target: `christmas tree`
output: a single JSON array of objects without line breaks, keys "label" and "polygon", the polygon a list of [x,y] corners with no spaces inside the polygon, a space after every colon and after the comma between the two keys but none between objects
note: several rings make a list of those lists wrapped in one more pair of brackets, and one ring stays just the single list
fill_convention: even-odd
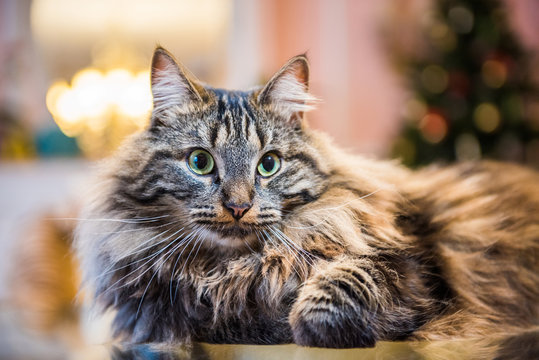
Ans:
[{"label": "christmas tree", "polygon": [[394,147],[394,156],[402,158],[405,163],[412,166],[424,165],[433,161],[449,162],[487,158],[520,162],[539,167],[539,89],[533,81],[531,70],[531,57],[523,48],[508,23],[506,10],[498,0],[442,0],[433,3],[422,32],[425,36],[423,42],[425,49],[416,53],[400,56],[412,92],[404,111],[404,128]]}]

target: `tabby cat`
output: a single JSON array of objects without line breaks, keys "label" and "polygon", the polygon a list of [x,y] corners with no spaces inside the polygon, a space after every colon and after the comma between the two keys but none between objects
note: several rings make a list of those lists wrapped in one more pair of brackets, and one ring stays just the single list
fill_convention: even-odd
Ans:
[{"label": "tabby cat", "polygon": [[308,92],[308,64],[305,55],[294,57],[263,87],[247,91],[228,91],[203,85],[191,75],[163,48],[157,47],[152,60],[151,79],[154,107],[149,128],[129,139],[104,166],[92,200],[86,206],[76,233],[75,245],[85,280],[101,310],[114,309],[114,336],[129,343],[153,342],[168,343],[199,341],[218,343],[273,344],[294,342],[300,345],[337,348],[373,346],[378,340],[433,339],[506,333],[539,326],[539,174],[514,165],[490,162],[466,163],[446,168],[432,167],[413,172],[393,162],[377,161],[350,155],[332,144],[328,137],[307,127],[304,116],[315,100]]}]

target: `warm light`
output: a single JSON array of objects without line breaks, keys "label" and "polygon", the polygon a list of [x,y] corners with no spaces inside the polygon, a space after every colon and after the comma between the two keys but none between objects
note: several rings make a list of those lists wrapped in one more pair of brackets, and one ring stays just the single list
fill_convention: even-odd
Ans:
[{"label": "warm light", "polygon": [[405,103],[403,111],[403,115],[406,119],[412,123],[417,123],[427,112],[427,106],[423,99],[416,98],[411,98]]},{"label": "warm light", "polygon": [[62,81],[57,81],[52,84],[48,90],[46,96],[46,104],[47,108],[51,114],[57,114],[57,106],[58,100],[62,95],[65,92],[69,90],[69,86],[66,81],[60,80]]},{"label": "warm light", "polygon": [[80,71],[74,75],[70,85],[64,81],[59,81],[52,84],[47,93],[47,106],[61,130],[68,136],[77,137],[82,150],[91,156],[98,156],[116,146],[120,143],[121,139],[130,133],[147,125],[152,107],[152,98],[148,71],[141,71],[136,74],[126,69],[114,69],[107,72],[102,72],[96,69],[88,68]]},{"label": "warm light", "polygon": [[74,75],[72,82],[72,90],[74,93],[75,101],[83,116],[90,117],[96,117],[103,116],[106,110],[107,103],[105,95],[102,91],[103,87],[103,75],[98,70],[92,69],[85,69]]},{"label": "warm light", "polygon": [[[130,79],[130,82],[127,86],[125,92],[121,94],[121,96],[117,98],[117,105],[120,112],[130,117],[142,119],[146,119],[140,115],[148,114],[152,107],[152,97],[150,89],[150,75],[148,71],[144,71],[139,73],[134,77]],[[142,125],[145,125],[145,120]]]},{"label": "warm light", "polygon": [[429,30],[429,34],[431,38],[434,45],[441,49],[440,50],[449,52],[455,48],[457,44],[457,40],[454,33],[444,22],[434,21]]},{"label": "warm light", "polygon": [[474,122],[478,129],[484,132],[488,133],[492,132],[497,129],[500,124],[501,120],[500,113],[497,107],[490,103],[482,103],[475,109],[474,114]]},{"label": "warm light", "polygon": [[446,120],[440,115],[436,113],[427,113],[422,119],[419,125],[423,138],[427,141],[434,144],[438,143],[444,139],[447,134],[448,126]]},{"label": "warm light", "polygon": [[61,94],[58,98],[56,105],[57,112],[57,116],[60,118],[62,123],[66,123],[72,125],[77,124],[81,119],[83,115],[81,111],[82,110],[77,101],[77,94],[71,88]]}]

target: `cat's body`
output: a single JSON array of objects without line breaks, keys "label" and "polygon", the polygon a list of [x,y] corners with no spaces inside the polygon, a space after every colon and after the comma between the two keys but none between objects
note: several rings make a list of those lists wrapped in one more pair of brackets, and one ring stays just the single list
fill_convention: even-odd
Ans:
[{"label": "cat's body", "polygon": [[94,289],[98,305],[118,311],[113,325],[118,336],[133,342],[170,342],[194,340],[221,343],[271,344],[292,342],[312,346],[342,347],[371,346],[378,340],[480,336],[539,326],[539,174],[516,166],[491,163],[464,164],[447,168],[428,168],[414,173],[392,162],[375,161],[352,156],[335,147],[325,136],[307,128],[301,118],[311,99],[307,93],[308,70],[304,56],[292,59],[264,88],[246,92],[231,92],[202,86],[188,78],[165,50],[157,49],[152,66],[154,109],[150,129],[130,139],[104,168],[95,199],[87,207],[77,233],[77,250],[87,284]]}]

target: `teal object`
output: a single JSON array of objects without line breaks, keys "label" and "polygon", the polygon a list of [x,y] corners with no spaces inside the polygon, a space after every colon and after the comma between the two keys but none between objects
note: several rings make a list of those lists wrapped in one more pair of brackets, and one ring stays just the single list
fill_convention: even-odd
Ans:
[{"label": "teal object", "polygon": [[52,126],[38,131],[35,137],[35,142],[37,153],[39,157],[71,157],[80,156],[81,152],[75,139],[69,137],[62,133],[60,129],[56,126]]}]

